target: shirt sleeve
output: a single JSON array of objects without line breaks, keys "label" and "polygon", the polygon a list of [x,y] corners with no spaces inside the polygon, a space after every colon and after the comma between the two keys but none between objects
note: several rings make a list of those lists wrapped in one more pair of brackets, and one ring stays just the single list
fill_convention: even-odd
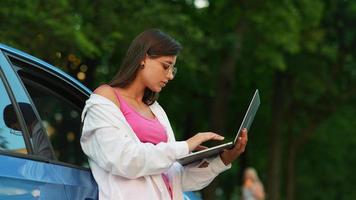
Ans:
[{"label": "shirt sleeve", "polygon": [[[193,163],[189,165],[182,167],[181,178],[181,182],[183,191],[191,191],[200,190],[208,185],[213,181],[215,177],[224,171],[231,168],[231,164],[230,164],[226,166],[222,161],[219,155],[218,156],[210,158],[204,159],[199,163]],[[199,167],[203,162],[207,162],[209,166],[201,168]]]},{"label": "shirt sleeve", "polygon": [[127,124],[120,120],[115,121],[115,125],[109,121],[112,117],[105,107],[101,106],[93,106],[88,109],[84,122],[83,131],[81,141],[82,148],[84,152],[92,161],[105,170],[110,171],[110,173],[130,179],[135,179],[139,177],[150,175],[159,174],[169,169],[178,157],[188,154],[189,151],[187,142],[182,142],[160,143],[156,145],[148,143],[141,143],[134,140],[130,129]]}]

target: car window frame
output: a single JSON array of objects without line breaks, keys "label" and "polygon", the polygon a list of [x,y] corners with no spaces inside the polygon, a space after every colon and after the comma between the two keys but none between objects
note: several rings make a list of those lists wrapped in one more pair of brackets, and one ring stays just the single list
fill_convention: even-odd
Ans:
[{"label": "car window frame", "polygon": [[0,53],[0,78],[3,84],[11,103],[14,107],[14,110],[16,114],[16,116],[21,128],[27,152],[27,154],[25,154],[14,152],[0,151],[0,153],[4,153],[18,156],[29,155],[33,154],[33,150],[32,145],[30,141],[30,137],[25,120],[24,121],[23,115],[17,102],[15,95],[11,89],[11,85],[8,80],[6,75],[9,74],[9,70],[4,67],[10,67],[8,66],[1,65],[1,63],[4,64],[9,64],[7,59],[1,51]]},{"label": "car window frame", "polygon": [[[62,77],[60,75],[47,70],[43,67],[37,66],[41,64],[34,61],[25,57],[21,57],[21,55],[17,55],[11,52],[6,52],[6,50],[3,54],[7,60],[8,63],[16,76],[22,87],[28,99],[38,120],[42,121],[37,109],[33,102],[31,97],[28,92],[20,76],[15,69],[19,66],[14,65],[11,59],[15,59],[28,65],[33,66],[38,70],[43,71],[43,73],[49,74],[57,79],[62,81],[66,83],[70,87],[75,88],[77,91],[82,93],[81,98],[80,95],[75,95],[77,99],[83,98],[85,95],[84,91],[80,90],[80,87],[74,85],[68,81],[67,81]],[[83,170],[90,171],[89,166],[87,167],[77,165],[61,161],[60,162],[55,154],[54,156],[56,160],[49,159],[44,157],[33,154],[33,147],[30,142],[29,146],[31,153],[18,155],[20,153],[10,153],[0,152],[0,154],[8,155],[12,155],[17,157],[26,158],[43,162],[55,164],[78,169]],[[48,137],[47,131],[41,123],[42,130],[46,133],[46,137]],[[26,127],[22,114],[21,115],[22,122]],[[27,130],[26,134],[29,142],[29,132]],[[53,149],[52,143],[50,142],[51,149]],[[17,105],[17,103],[15,98],[11,101],[15,101]],[[10,85],[9,87],[10,91],[12,92]],[[6,76],[3,77],[6,78]]]}]

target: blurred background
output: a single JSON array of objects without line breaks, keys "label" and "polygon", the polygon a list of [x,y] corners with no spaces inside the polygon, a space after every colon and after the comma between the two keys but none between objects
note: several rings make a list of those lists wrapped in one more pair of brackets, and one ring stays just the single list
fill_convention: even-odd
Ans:
[{"label": "blurred background", "polygon": [[27,52],[60,68],[79,80],[91,89],[109,81],[115,74],[130,43],[136,35],[148,28],[159,28],[179,41],[185,47],[177,59],[178,75],[160,94],[159,102],[165,109],[170,119],[178,140],[184,140],[200,131],[216,131],[231,141],[235,135],[254,90],[258,87],[261,97],[261,105],[249,134],[249,142],[246,151],[230,170],[223,173],[208,187],[198,193],[206,200],[219,199],[240,199],[243,169],[250,166],[255,167],[265,187],[267,199],[277,200],[312,199],[356,199],[356,175],[353,170],[356,163],[356,28],[356,1],[346,0],[210,0],[98,0],[94,1],[82,0],[0,0],[0,42]]}]

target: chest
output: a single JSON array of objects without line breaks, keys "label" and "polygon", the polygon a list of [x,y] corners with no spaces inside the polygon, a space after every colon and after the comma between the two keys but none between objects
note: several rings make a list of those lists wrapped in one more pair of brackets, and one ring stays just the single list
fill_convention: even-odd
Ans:
[{"label": "chest", "polygon": [[161,142],[167,142],[168,140],[168,136],[166,128],[159,122],[157,118],[153,119],[152,120],[141,117],[136,117],[135,115],[127,114],[125,117],[127,121],[140,141],[144,143],[148,143],[157,144]]},{"label": "chest", "polygon": [[127,105],[128,109],[130,109],[134,111],[143,117],[149,119],[154,119],[155,117],[154,113],[152,111],[149,106],[141,102],[140,103],[135,101],[129,98],[123,97],[122,96],[122,100],[126,103],[126,107]]},{"label": "chest", "polygon": [[126,120],[140,141],[144,143],[148,143],[157,144],[161,142],[168,142],[168,136],[166,128],[163,126],[148,106],[146,107],[143,106],[141,112],[137,110],[132,106],[128,103],[124,101],[121,101],[120,108]]}]

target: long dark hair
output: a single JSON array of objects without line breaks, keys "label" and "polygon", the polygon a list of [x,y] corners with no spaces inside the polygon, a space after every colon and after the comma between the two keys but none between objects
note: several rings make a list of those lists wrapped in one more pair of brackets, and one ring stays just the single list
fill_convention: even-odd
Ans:
[{"label": "long dark hair", "polygon": [[[143,32],[136,37],[132,42],[126,53],[120,68],[118,72],[114,77],[109,84],[110,86],[124,88],[130,85],[134,81],[141,66],[141,62],[145,57],[147,55],[151,57],[170,56],[174,56],[178,54],[183,47],[174,39],[160,30],[158,29],[150,29]],[[158,98],[158,94],[154,92],[148,88],[146,88],[144,93],[143,100],[144,104],[150,105],[154,103]]]}]

